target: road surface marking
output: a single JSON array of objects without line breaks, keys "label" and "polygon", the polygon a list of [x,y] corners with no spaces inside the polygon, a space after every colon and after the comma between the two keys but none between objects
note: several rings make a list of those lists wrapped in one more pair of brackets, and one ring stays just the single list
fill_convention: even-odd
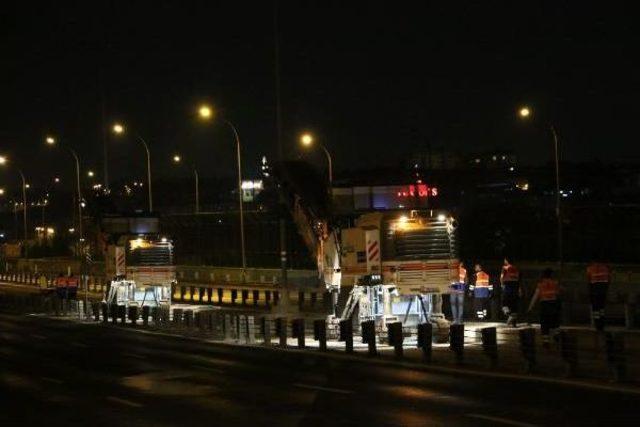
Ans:
[{"label": "road surface marking", "polygon": [[49,377],[42,377],[41,376],[42,380],[57,384],[61,384],[64,382],[61,380]]},{"label": "road surface marking", "polygon": [[305,384],[296,383],[292,386],[296,387],[315,390],[319,391],[323,391],[336,393],[343,394],[351,394],[354,392],[353,391],[341,389],[325,387]]},{"label": "road surface marking", "polygon": [[76,347],[85,348],[89,347],[88,345],[80,342],[75,341],[71,343],[71,345]]},{"label": "road surface marking", "polygon": [[110,401],[128,406],[138,408],[143,407],[143,405],[132,401],[112,396],[108,396],[106,399]]},{"label": "road surface marking", "polygon": [[467,417],[485,420],[497,423],[515,426],[522,427],[536,427],[536,425],[503,418],[485,415],[480,414],[476,414],[470,413],[472,414],[466,414]]},{"label": "road surface marking", "polygon": [[203,370],[208,371],[214,373],[220,374],[224,374],[225,373],[224,370],[220,369],[207,367],[198,365],[192,365],[191,367],[195,369]]},{"label": "road surface marking", "polygon": [[127,357],[135,358],[140,359],[144,359],[148,358],[146,356],[132,353],[123,353],[122,356]]}]

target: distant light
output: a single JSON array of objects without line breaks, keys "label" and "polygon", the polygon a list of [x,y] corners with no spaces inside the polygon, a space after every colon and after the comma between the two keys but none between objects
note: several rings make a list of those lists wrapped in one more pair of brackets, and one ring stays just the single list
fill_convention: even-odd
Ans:
[{"label": "distant light", "polygon": [[527,107],[522,107],[519,111],[519,113],[520,117],[525,118],[529,117],[531,113],[530,109]]},{"label": "distant light", "polygon": [[55,232],[54,228],[50,227],[49,226],[46,230],[47,234],[50,235],[54,234]]},{"label": "distant light", "polygon": [[479,158],[477,158],[474,160],[476,164],[479,164],[481,161],[481,159]]},{"label": "distant light", "polygon": [[162,237],[161,240],[162,243],[166,243],[167,242],[167,238],[166,237]]},{"label": "distant light", "polygon": [[177,163],[181,162],[181,156],[179,155],[175,155],[173,156],[173,160],[176,164]]},{"label": "distant light", "polygon": [[198,113],[200,117],[204,119],[208,119],[212,117],[213,113],[212,109],[210,106],[206,105],[201,105],[198,110]]},{"label": "distant light", "polygon": [[440,214],[437,216],[437,220],[440,222],[444,222],[446,220],[446,216],[444,214]]},{"label": "distant light", "polygon": [[87,173],[88,176],[90,177],[94,177],[95,173],[93,171],[89,170]]},{"label": "distant light", "polygon": [[112,131],[117,134],[121,134],[125,132],[124,126],[118,123],[115,123],[112,128]]},{"label": "distant light", "polygon": [[68,231],[69,233],[73,233],[75,232],[75,228],[69,228]]},{"label": "distant light", "polygon": [[57,177],[55,177],[54,180],[55,183],[59,183],[60,181],[61,180]]},{"label": "distant light", "polygon": [[308,147],[309,146],[313,144],[314,139],[312,135],[308,133],[306,133],[302,135],[301,134],[300,141],[302,144],[303,145]]},{"label": "distant light", "polygon": [[86,203],[83,201],[84,202],[80,202],[82,203],[80,204],[82,208],[86,207]]},{"label": "distant light", "polygon": [[29,189],[30,188],[30,184],[26,183],[28,184],[25,184],[25,188]]},{"label": "distant light", "polygon": [[402,225],[403,224],[407,223],[408,219],[409,218],[405,215],[401,215],[403,216],[400,216],[399,221]]},{"label": "distant light", "polygon": [[0,164],[5,164],[7,162],[7,158],[4,156],[0,156]]},{"label": "distant light", "polygon": [[493,155],[492,158],[493,161],[497,161],[497,156],[495,155]]},{"label": "distant light", "polygon": [[5,238],[5,234],[4,233],[0,233],[0,238]]},{"label": "distant light", "polygon": [[2,188],[0,188],[0,195],[4,195],[5,194],[5,190]]},{"label": "distant light", "polygon": [[47,136],[45,140],[47,144],[52,145],[53,143],[54,145],[56,141],[55,138],[51,137],[52,136]]},{"label": "distant light", "polygon": [[512,173],[515,169],[512,165],[509,169],[509,171],[512,171]]}]

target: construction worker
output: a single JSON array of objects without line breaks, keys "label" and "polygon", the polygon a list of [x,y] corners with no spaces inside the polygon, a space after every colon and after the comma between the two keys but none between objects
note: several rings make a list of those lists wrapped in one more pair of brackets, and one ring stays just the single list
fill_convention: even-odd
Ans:
[{"label": "construction worker", "polygon": [[606,264],[599,262],[592,262],[587,268],[587,279],[588,279],[591,308],[592,322],[597,330],[602,331],[605,325],[605,307],[610,279],[610,272],[609,268]]},{"label": "construction worker", "polygon": [[550,342],[550,332],[559,327],[560,313],[559,295],[560,291],[558,281],[553,278],[553,272],[550,268],[546,268],[543,273],[541,279],[538,283],[528,309],[529,313],[533,308],[537,300],[540,300],[540,316],[541,332],[544,346],[548,346]]},{"label": "construction worker", "polygon": [[487,318],[489,304],[493,288],[490,283],[490,279],[488,274],[484,272],[480,264],[475,264],[475,283],[469,286],[469,290],[473,292],[474,298],[474,306],[476,314],[478,320],[483,320]]},{"label": "construction worker", "polygon": [[500,277],[500,281],[502,288],[502,308],[503,312],[507,318],[507,325],[517,327],[518,305],[521,295],[520,280],[520,274],[518,269],[510,262],[509,258],[505,257]]},{"label": "construction worker", "polygon": [[464,298],[468,282],[467,271],[463,262],[459,263],[457,277],[454,278],[453,282],[450,286],[450,302],[453,321],[454,324],[459,324],[463,323],[464,307]]}]

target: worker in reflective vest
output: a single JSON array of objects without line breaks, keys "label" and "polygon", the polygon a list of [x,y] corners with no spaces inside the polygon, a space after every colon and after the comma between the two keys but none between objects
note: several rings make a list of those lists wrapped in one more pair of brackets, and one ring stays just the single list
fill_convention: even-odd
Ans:
[{"label": "worker in reflective vest", "polygon": [[459,324],[463,323],[464,305],[464,298],[468,281],[467,271],[463,262],[460,262],[457,273],[457,277],[454,278],[449,288],[450,303],[453,321],[454,324]]},{"label": "worker in reflective vest", "polygon": [[507,324],[515,327],[517,326],[518,306],[521,295],[520,280],[520,274],[518,269],[511,263],[509,259],[505,257],[500,277],[500,282],[502,286],[502,306],[503,312],[507,318]]},{"label": "worker in reflective vest", "polygon": [[602,331],[605,325],[605,307],[610,280],[610,272],[609,268],[606,264],[598,262],[592,262],[587,268],[587,275],[591,306],[592,320],[596,329]]},{"label": "worker in reflective vest", "polygon": [[560,288],[557,281],[553,277],[553,272],[549,267],[543,271],[541,280],[539,281],[529,306],[530,312],[537,301],[540,301],[540,316],[541,332],[543,341],[543,345],[548,346],[550,341],[550,332],[558,328],[560,321],[560,305],[559,298]]},{"label": "worker in reflective vest", "polygon": [[492,285],[490,283],[490,279],[488,274],[484,272],[480,264],[475,264],[475,283],[469,286],[469,290],[473,292],[474,298],[474,307],[478,320],[483,320],[487,318],[488,312],[488,308],[493,289]]}]

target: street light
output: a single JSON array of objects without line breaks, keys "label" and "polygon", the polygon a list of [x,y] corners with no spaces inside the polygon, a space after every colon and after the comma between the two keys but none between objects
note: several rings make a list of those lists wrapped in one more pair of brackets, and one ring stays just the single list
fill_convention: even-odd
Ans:
[{"label": "street light", "polygon": [[[244,215],[242,195],[242,178],[241,155],[241,145],[238,132],[234,124],[222,116],[221,120],[231,128],[235,139],[237,160],[237,189],[238,193],[239,215],[240,229],[241,251],[242,267],[244,271],[246,268],[245,236],[244,229]],[[214,111],[212,107],[204,104],[199,107],[198,112],[201,119],[205,121],[208,121],[214,117]]]},{"label": "street light", "polygon": [[89,170],[87,173],[87,176],[91,178],[95,176],[93,175],[95,175],[93,171]]},{"label": "street light", "polygon": [[[78,228],[79,240],[80,244],[79,246],[80,248],[83,240],[82,217],[82,197],[80,181],[80,163],[79,158],[75,150],[68,146],[64,145],[65,148],[69,151],[73,158],[75,162],[76,180],[77,204],[78,214]],[[52,146],[56,144],[57,142],[55,138],[51,136],[47,136],[45,140],[47,144]]]},{"label": "street light", "polygon": [[[18,171],[21,178],[22,184],[23,211],[23,217],[24,239],[25,253],[26,255],[27,247],[28,232],[27,223],[27,204],[26,189],[28,188],[28,184],[26,182],[25,176],[21,168],[16,167],[17,172]],[[0,156],[0,165],[5,165],[8,163],[8,159],[4,156]]]},{"label": "street light", "polygon": [[[332,194],[332,183],[333,179],[332,164],[332,157],[324,144],[318,142],[318,144],[324,152],[327,158],[328,164],[328,170],[329,190]],[[300,143],[307,148],[312,146],[315,142],[315,138],[309,133],[305,133],[300,136]]]},{"label": "street light", "polygon": [[[556,208],[557,230],[557,253],[560,266],[562,266],[563,258],[562,220],[561,209],[560,181],[559,166],[559,146],[557,133],[553,124],[548,124],[553,140],[554,148],[555,166],[556,196]],[[520,108],[519,115],[522,119],[526,119],[530,117],[531,113],[531,109],[526,106]]]},{"label": "street light", "polygon": [[[199,214],[200,209],[199,200],[199,176],[197,170],[194,165],[191,165],[192,168],[194,173],[195,183],[195,214]],[[181,156],[177,154],[173,156],[173,162],[177,164],[181,163],[182,162],[182,158]]]},{"label": "street light", "polygon": [[[140,135],[136,134],[137,139],[143,146],[145,150],[146,154],[147,183],[148,189],[148,205],[149,213],[153,211],[152,181],[151,176],[151,160],[150,151],[148,145],[144,139]],[[125,133],[125,126],[119,123],[115,123],[112,127],[113,133],[117,135],[121,135]]]}]

